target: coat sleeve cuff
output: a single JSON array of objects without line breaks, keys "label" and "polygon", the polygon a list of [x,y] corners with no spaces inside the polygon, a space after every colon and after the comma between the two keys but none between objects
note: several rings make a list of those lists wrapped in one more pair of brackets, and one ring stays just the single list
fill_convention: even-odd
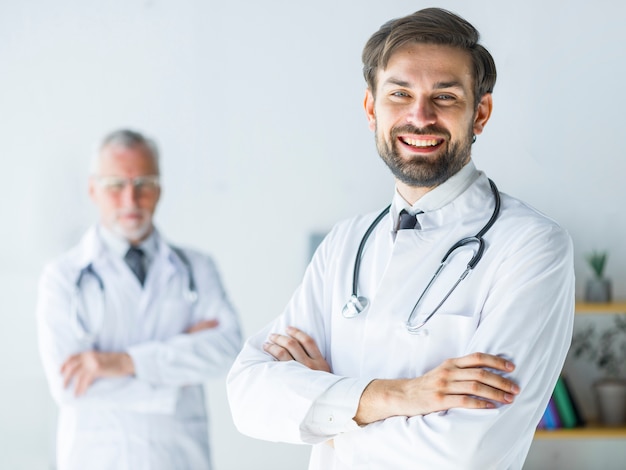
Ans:
[{"label": "coat sleeve cuff", "polygon": [[370,379],[343,378],[330,387],[315,400],[304,420],[303,431],[317,436],[326,436],[330,438],[340,433],[351,431],[359,428],[354,419],[359,403],[360,398],[365,388],[369,383]]}]

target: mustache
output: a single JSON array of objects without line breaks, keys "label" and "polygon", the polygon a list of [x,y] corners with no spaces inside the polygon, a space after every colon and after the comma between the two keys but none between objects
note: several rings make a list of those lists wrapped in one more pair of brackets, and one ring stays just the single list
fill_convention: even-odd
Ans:
[{"label": "mustache", "polygon": [[408,124],[403,126],[398,127],[394,127],[391,132],[391,135],[394,139],[398,137],[398,135],[402,134],[429,135],[436,135],[441,136],[449,140],[451,136],[448,130],[442,127],[436,125],[432,125],[425,127],[419,128]]},{"label": "mustache", "polygon": [[133,215],[145,215],[149,212],[145,209],[140,208],[136,208],[130,207],[132,208],[124,208],[118,209],[114,212],[118,216]]}]

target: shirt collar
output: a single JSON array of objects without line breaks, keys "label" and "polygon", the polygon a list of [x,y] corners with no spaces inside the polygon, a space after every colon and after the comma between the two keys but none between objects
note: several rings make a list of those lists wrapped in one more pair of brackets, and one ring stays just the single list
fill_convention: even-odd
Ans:
[{"label": "shirt collar", "polygon": [[[96,269],[100,268],[100,263],[106,263],[108,257],[113,256],[123,258],[129,246],[128,242],[99,225],[93,225],[86,232],[74,252],[74,261],[79,271],[87,268],[91,265],[96,265]],[[155,227],[152,233],[140,246],[146,250],[147,266],[158,258],[164,261],[174,269],[179,270],[189,270],[185,262],[181,257],[164,239]]]},{"label": "shirt collar", "polygon": [[408,202],[403,199],[396,187],[390,210],[392,227],[393,232],[398,225],[400,211],[404,209],[413,214],[438,210],[450,203],[460,195],[472,185],[480,175],[471,159],[462,169],[443,183],[427,193],[423,196],[411,206]]},{"label": "shirt collar", "polygon": [[[124,238],[117,234],[101,225],[97,225],[97,232],[102,243],[105,249],[109,250],[113,254],[123,259],[131,244]],[[154,228],[149,236],[137,246],[139,248],[144,252],[147,265],[150,265],[152,261],[156,256],[158,252],[158,246],[159,236],[157,230]]]}]

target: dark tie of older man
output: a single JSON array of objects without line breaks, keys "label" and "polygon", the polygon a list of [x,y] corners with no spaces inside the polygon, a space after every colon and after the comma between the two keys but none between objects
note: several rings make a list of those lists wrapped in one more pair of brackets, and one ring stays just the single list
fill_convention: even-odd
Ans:
[{"label": "dark tie of older man", "polygon": [[143,251],[139,248],[131,246],[124,257],[125,261],[131,270],[135,275],[139,281],[143,287],[146,275],[146,269],[144,259],[145,255]]}]

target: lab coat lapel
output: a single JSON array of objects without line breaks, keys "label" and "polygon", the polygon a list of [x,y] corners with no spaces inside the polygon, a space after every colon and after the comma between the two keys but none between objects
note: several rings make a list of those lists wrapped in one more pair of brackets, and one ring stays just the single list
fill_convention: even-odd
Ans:
[{"label": "lab coat lapel", "polygon": [[75,260],[76,264],[76,268],[80,271],[81,269],[85,268],[90,264],[100,263],[105,257],[105,248],[97,233],[97,229],[96,226],[91,226],[83,236],[79,244],[79,246]]},{"label": "lab coat lapel", "polygon": [[182,262],[166,241],[157,232],[157,243],[158,247],[157,254],[153,262],[155,269],[152,269],[153,280],[152,280],[155,288],[161,289],[165,288],[174,276],[183,269]]},{"label": "lab coat lapel", "polygon": [[[414,230],[406,230],[397,235],[387,267],[368,311],[364,327],[364,343],[368,345],[368,351],[364,352],[361,365],[361,375],[393,378],[412,373],[419,365],[422,355],[420,351],[428,338],[410,335],[405,328],[405,322],[423,286],[427,282],[426,277],[430,271],[429,252],[431,244],[426,241]],[[404,361],[398,361],[396,357],[404,357]]]},{"label": "lab coat lapel", "polygon": [[[145,290],[151,292],[151,295],[145,299],[146,302],[165,296],[173,289],[177,292],[184,288],[184,283],[188,281],[184,277],[186,270],[182,261],[168,243],[157,233],[157,251],[150,268],[146,279]],[[176,277],[180,277],[179,282],[174,282]]]},{"label": "lab coat lapel", "polygon": [[371,300],[369,316],[383,316],[388,320],[399,323],[404,322],[417,298],[420,286],[425,286],[427,282],[426,277],[437,269],[432,252],[432,242],[424,237],[415,230],[398,231],[387,267],[375,295]]}]

